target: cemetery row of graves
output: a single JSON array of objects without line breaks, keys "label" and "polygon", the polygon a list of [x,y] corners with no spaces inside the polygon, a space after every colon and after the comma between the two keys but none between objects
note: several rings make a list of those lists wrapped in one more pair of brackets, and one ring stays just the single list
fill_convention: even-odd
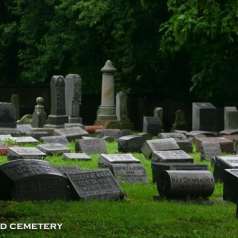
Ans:
[{"label": "cemetery row of graves", "polygon": [[[238,164],[237,145],[238,135],[237,118],[238,112],[235,107],[226,107],[222,110],[217,108],[210,103],[193,103],[192,108],[193,127],[191,131],[184,131],[184,114],[179,109],[173,129],[169,132],[163,131],[163,108],[159,107],[155,108],[152,116],[145,116],[143,120],[143,128],[141,132],[133,131],[133,127],[128,117],[127,106],[127,95],[122,92],[118,94],[116,106],[114,100],[114,74],[116,70],[109,60],[102,69],[102,98],[94,125],[83,125],[83,121],[80,115],[81,95],[81,79],[79,75],[53,76],[51,80],[51,114],[47,115],[44,108],[44,100],[40,97],[36,99],[37,104],[29,122],[24,118],[17,121],[17,104],[6,102],[0,102],[0,151],[1,155],[0,176],[0,184],[1,188],[0,200],[7,201],[80,201],[113,201],[120,204],[131,199],[125,188],[133,188],[137,185],[143,185],[144,190],[153,187],[153,193],[146,199],[158,203],[169,201],[180,203],[200,202],[200,204],[211,205],[216,202],[213,197],[215,190],[224,187],[218,198],[222,205],[229,201],[237,205],[238,193]],[[115,148],[111,151],[107,149],[111,144]],[[235,211],[228,216],[234,217]]]}]

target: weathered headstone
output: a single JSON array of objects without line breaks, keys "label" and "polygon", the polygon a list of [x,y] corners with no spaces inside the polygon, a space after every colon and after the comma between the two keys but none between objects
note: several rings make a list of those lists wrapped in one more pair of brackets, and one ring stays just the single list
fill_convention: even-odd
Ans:
[{"label": "weathered headstone", "polygon": [[181,150],[183,150],[188,153],[192,153],[193,151],[193,146],[192,141],[191,139],[188,139],[184,140],[177,140],[177,144],[178,144]]},{"label": "weathered headstone", "polygon": [[82,120],[80,116],[81,96],[82,98],[81,88],[82,82],[81,77],[77,74],[68,74],[65,78],[65,93],[66,99],[65,97],[66,109],[66,113],[69,117],[69,123],[80,123],[83,121]]},{"label": "weathered headstone", "polygon": [[141,150],[145,157],[150,158],[152,154],[153,151],[159,151],[174,150],[178,150],[180,149],[175,139],[171,138],[167,138],[169,139],[156,139],[148,140],[146,141],[141,149]]},{"label": "weathered headstone", "polygon": [[219,143],[208,142],[204,142],[202,143],[201,154],[201,160],[211,160],[211,161],[215,159],[216,156],[221,155],[222,151],[221,152],[221,147]]},{"label": "weathered headstone", "polygon": [[224,110],[224,129],[227,130],[234,129],[238,129],[238,111],[236,107],[225,107]]},{"label": "weathered headstone", "polygon": [[40,142],[34,138],[30,136],[23,136],[21,137],[13,137],[13,142],[14,140],[16,144],[36,144]]},{"label": "weathered headstone", "polygon": [[180,109],[178,109],[175,113],[175,120],[173,124],[173,130],[186,130],[187,128],[187,124],[184,111]]},{"label": "weathered headstone", "polygon": [[14,105],[16,112],[16,119],[18,120],[20,117],[20,99],[18,94],[12,94],[11,97],[10,102]]},{"label": "weathered headstone", "polygon": [[168,132],[170,133],[160,133],[159,136],[161,139],[174,138],[176,140],[185,140],[187,139],[186,135],[185,135],[182,133]]},{"label": "weathered headstone", "polygon": [[58,76],[53,76],[51,80],[51,113],[48,117],[47,123],[44,127],[55,128],[63,128],[65,123],[68,122],[68,118],[65,111],[65,84],[64,77],[60,75],[56,75]]},{"label": "weathered headstone", "polygon": [[0,127],[3,127],[16,128],[16,110],[13,104],[12,103],[0,102]]},{"label": "weathered headstone", "polygon": [[143,145],[145,141],[145,140],[142,136],[136,135],[127,135],[129,136],[124,136],[119,138],[118,141],[118,151],[121,152],[127,153],[128,152],[140,152]]},{"label": "weathered headstone", "polygon": [[89,200],[93,199],[104,200],[118,200],[123,199],[124,195],[121,190],[117,182],[110,171],[111,170],[105,169],[101,170],[89,171],[82,171],[76,174],[67,174],[68,177],[79,199]]},{"label": "weathered headstone", "polygon": [[44,144],[41,144],[37,146],[37,148],[48,155],[59,154],[67,153],[70,152],[70,151],[67,146],[62,144],[56,143],[48,143]]},{"label": "weathered headstone", "polygon": [[63,156],[64,154],[64,159],[69,160],[83,160],[81,161],[91,160],[91,157],[85,153],[64,153]]},{"label": "weathered headstone", "polygon": [[36,160],[15,160],[0,166],[0,185],[1,187],[0,200],[16,200],[20,201],[31,200],[57,200],[61,199],[66,200],[71,198],[71,192],[68,185],[68,181],[66,177],[56,169],[50,166],[48,162],[44,161]]},{"label": "weathered headstone", "polygon": [[56,135],[64,136],[69,140],[81,138],[83,136],[88,135],[88,132],[83,129],[79,127],[71,127],[73,128],[68,128],[56,129],[55,132]]},{"label": "weathered headstone", "polygon": [[45,124],[47,119],[47,115],[45,111],[44,102],[44,98],[40,97],[37,97],[36,100],[36,104],[35,109],[32,116],[32,122],[31,124],[33,128],[42,128]]},{"label": "weathered headstone", "polygon": [[224,172],[224,177],[223,194],[223,198],[224,200],[234,202],[236,205],[238,202],[238,192],[237,188],[238,184],[238,169],[226,169]]},{"label": "weathered headstone", "polygon": [[219,181],[223,182],[224,177],[225,169],[238,169],[238,155],[229,155],[225,156],[217,156],[215,161],[214,170],[214,176],[216,181]]},{"label": "weathered headstone", "polygon": [[107,136],[115,138],[113,139],[118,139],[118,138],[123,136],[130,135],[132,133],[131,130],[122,129],[124,130],[116,129],[103,129],[101,130],[100,131],[100,137],[104,137]]},{"label": "weathered headstone", "polygon": [[69,142],[65,136],[47,136],[45,137],[41,137],[41,140],[45,143],[57,143],[65,145],[67,145]]},{"label": "weathered headstone", "polygon": [[157,134],[161,132],[162,128],[162,127],[161,123],[160,118],[156,117],[149,117],[147,116],[143,118],[143,132],[149,133],[156,136]]},{"label": "weathered headstone", "polygon": [[9,160],[26,159],[43,159],[46,155],[45,153],[36,148],[32,147],[25,147],[13,146],[15,147],[10,147],[8,151],[8,158]]},{"label": "weathered headstone", "polygon": [[104,140],[99,138],[92,138],[88,139],[80,139],[76,142],[75,147],[75,151],[78,152],[80,151],[89,154],[103,153],[107,153],[107,151],[106,144]]},{"label": "weathered headstone", "polygon": [[31,124],[17,124],[17,129],[22,135],[26,135],[31,132],[33,128],[32,128]]},{"label": "weathered headstone", "polygon": [[153,117],[159,118],[160,120],[161,126],[163,129],[163,119],[164,115],[163,108],[161,107],[156,107],[153,112]]},{"label": "weathered headstone", "polygon": [[100,162],[104,165],[106,166],[109,165],[116,163],[116,164],[121,163],[140,163],[140,160],[136,159],[132,154],[128,153],[126,154],[101,154],[101,160]]}]

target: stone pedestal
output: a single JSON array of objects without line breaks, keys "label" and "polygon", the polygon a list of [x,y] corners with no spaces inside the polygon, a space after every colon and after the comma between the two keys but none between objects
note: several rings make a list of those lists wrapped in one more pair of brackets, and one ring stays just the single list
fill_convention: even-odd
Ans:
[{"label": "stone pedestal", "polygon": [[51,113],[48,117],[47,123],[44,127],[51,128],[63,128],[64,124],[68,122],[68,118],[65,112],[65,84],[64,77],[60,75],[58,76],[53,76],[51,80]]},{"label": "stone pedestal", "polygon": [[107,60],[104,66],[101,70],[102,74],[102,87],[101,100],[101,104],[97,112],[97,119],[96,124],[101,124],[107,127],[110,123],[111,121],[113,122],[117,120],[115,107],[114,88],[114,73],[116,72],[116,68],[115,68],[110,60]]}]

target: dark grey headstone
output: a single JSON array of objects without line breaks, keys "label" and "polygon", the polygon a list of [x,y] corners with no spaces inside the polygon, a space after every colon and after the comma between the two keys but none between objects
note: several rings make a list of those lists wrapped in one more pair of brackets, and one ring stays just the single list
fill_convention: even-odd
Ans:
[{"label": "dark grey headstone", "polygon": [[145,157],[150,158],[152,154],[153,151],[159,151],[174,150],[178,150],[180,149],[175,139],[171,138],[167,138],[169,139],[158,139],[148,140],[146,141],[141,149],[141,150]]},{"label": "dark grey headstone", "polygon": [[118,138],[123,136],[130,135],[132,133],[131,130],[123,129],[124,130],[116,129],[104,129],[100,130],[100,137],[104,137],[107,136],[115,138],[113,139],[118,139]]},{"label": "dark grey headstone", "polygon": [[140,163],[140,160],[136,159],[133,155],[128,153],[129,154],[101,154],[101,163],[105,165],[115,164],[122,163]]},{"label": "dark grey headstone", "polygon": [[107,153],[107,151],[106,144],[104,140],[99,138],[92,138],[88,139],[80,139],[76,142],[75,147],[76,152],[80,152],[79,151],[89,154],[103,153]]},{"label": "dark grey headstone", "polygon": [[14,105],[16,112],[16,119],[18,120],[20,117],[20,98],[18,94],[12,94],[11,97],[10,102]]},{"label": "dark grey headstone", "polygon": [[55,132],[57,135],[65,136],[66,138],[70,140],[75,139],[81,138],[83,136],[88,135],[88,132],[83,129],[79,127],[74,127],[70,128],[66,128],[60,129],[56,129]]},{"label": "dark grey headstone", "polygon": [[65,136],[47,136],[45,137],[41,137],[41,140],[45,143],[57,143],[65,145],[67,145],[69,142]]},{"label": "dark grey headstone", "polygon": [[91,160],[91,157],[85,153],[64,153],[64,159],[69,160],[83,160],[81,161],[87,160]]},{"label": "dark grey headstone", "polygon": [[71,198],[71,192],[69,187],[67,178],[60,172],[56,169],[50,166],[48,162],[44,161],[34,160],[15,160],[0,166],[0,184],[1,188],[0,199],[3,200],[16,200],[20,201],[29,200],[57,200],[61,199],[66,200]]},{"label": "dark grey headstone", "polygon": [[192,153],[193,151],[193,146],[192,141],[191,139],[188,139],[184,140],[177,140],[177,144],[178,144],[181,150],[183,150],[188,153]]},{"label": "dark grey headstone", "polygon": [[78,198],[86,200],[92,199],[105,200],[117,200],[122,199],[124,195],[123,194],[117,182],[113,176],[109,169],[102,169],[104,170],[86,171],[81,171],[80,173],[74,174],[67,174],[68,177],[74,189],[77,194]]},{"label": "dark grey headstone", "polygon": [[238,169],[226,169],[224,172],[224,177],[223,194],[223,198],[224,200],[234,202],[236,205],[238,202],[238,188],[237,190],[238,184]]},{"label": "dark grey headstone", "polygon": [[238,111],[236,107],[225,107],[224,110],[224,129],[227,130],[238,129]]},{"label": "dark grey headstone", "polygon": [[26,159],[43,159],[46,155],[45,153],[36,148],[32,147],[25,147],[13,146],[15,147],[10,147],[8,151],[8,158],[9,160]]},{"label": "dark grey headstone", "polygon": [[63,145],[64,144],[54,143],[47,143],[45,144],[41,144],[37,146],[37,148],[48,155],[59,154],[67,153],[70,152],[70,151],[67,146]]},{"label": "dark grey headstone", "polygon": [[127,153],[128,152],[140,152],[143,145],[145,141],[145,140],[142,136],[134,135],[130,135],[128,136],[124,136],[119,138],[118,141],[118,151],[121,152]]},{"label": "dark grey headstone", "polygon": [[165,170],[161,175],[158,183],[157,184],[158,191],[161,197],[165,197],[171,199],[186,199],[207,198],[212,195],[213,191],[214,191],[215,185],[214,179],[212,174],[210,171],[196,170],[198,171],[191,170],[187,171],[183,170]]},{"label": "dark grey headstone", "polygon": [[13,104],[11,103],[4,102],[0,102],[0,127],[13,128],[17,127],[16,126],[16,110]]},{"label": "dark grey headstone", "polygon": [[210,143],[204,142],[203,144],[202,142],[201,155],[201,160],[214,160],[216,156],[221,155],[222,151],[221,152],[221,147],[219,143]]},{"label": "dark grey headstone", "polygon": [[161,132],[162,128],[161,122],[160,118],[156,117],[144,117],[143,120],[143,132],[149,133],[156,136],[157,135]]}]

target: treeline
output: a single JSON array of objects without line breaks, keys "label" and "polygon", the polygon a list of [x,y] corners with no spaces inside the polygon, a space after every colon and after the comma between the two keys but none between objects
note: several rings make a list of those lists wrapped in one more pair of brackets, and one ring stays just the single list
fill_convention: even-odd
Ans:
[{"label": "treeline", "polygon": [[21,0],[0,0],[0,86],[13,85],[49,84],[50,75],[57,74],[78,73],[82,76],[84,93],[91,94],[96,94],[100,92],[100,69],[109,57],[118,69],[116,85],[119,90],[125,88],[136,94],[151,94],[158,95],[162,98],[171,98],[175,100],[184,100],[188,98],[194,98],[201,100],[230,100],[237,100],[238,78],[238,0],[170,0],[164,1],[150,0]]}]

